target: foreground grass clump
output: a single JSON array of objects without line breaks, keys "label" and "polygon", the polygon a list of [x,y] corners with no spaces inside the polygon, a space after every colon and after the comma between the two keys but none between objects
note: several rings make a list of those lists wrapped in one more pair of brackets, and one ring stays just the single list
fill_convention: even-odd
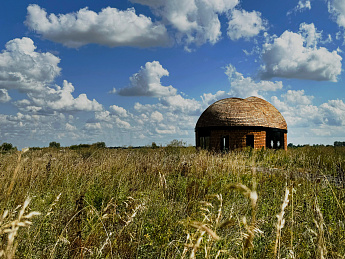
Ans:
[{"label": "foreground grass clump", "polygon": [[[113,150],[92,148],[68,149],[44,149],[0,154],[0,257],[35,258],[254,258],[345,258],[345,190],[340,181],[345,172],[345,149],[330,147],[308,147],[278,151],[257,151],[249,150],[224,154],[219,154],[187,148],[170,148]],[[15,234],[11,236],[9,226],[17,226]]]}]

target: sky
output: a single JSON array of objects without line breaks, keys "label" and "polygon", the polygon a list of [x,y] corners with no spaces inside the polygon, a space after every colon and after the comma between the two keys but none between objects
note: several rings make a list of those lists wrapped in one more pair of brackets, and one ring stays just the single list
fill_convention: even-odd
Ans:
[{"label": "sky", "polygon": [[283,115],[288,125],[288,143],[299,144],[331,144],[335,141],[345,141],[345,94],[343,65],[345,36],[345,0],[241,0],[77,0],[21,1],[3,0],[0,15],[0,143],[8,142],[19,148],[48,146],[53,140],[67,146],[84,143],[105,142],[107,146],[146,146],[154,142],[159,145],[165,145],[175,139],[184,141],[189,145],[195,145],[195,125],[202,112],[212,103],[223,98],[258,96],[273,104]]}]

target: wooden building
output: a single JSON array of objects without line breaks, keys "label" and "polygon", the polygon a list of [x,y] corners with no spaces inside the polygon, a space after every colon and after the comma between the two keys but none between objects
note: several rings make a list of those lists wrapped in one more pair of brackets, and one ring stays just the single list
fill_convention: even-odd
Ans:
[{"label": "wooden building", "polygon": [[278,110],[270,103],[258,97],[250,97],[245,99],[237,98],[230,98],[219,100],[208,107],[202,114],[198,120],[195,128],[196,138],[196,146],[205,149],[225,151],[244,148],[249,146],[255,149],[267,148],[280,149],[287,149],[287,124],[284,118]]}]

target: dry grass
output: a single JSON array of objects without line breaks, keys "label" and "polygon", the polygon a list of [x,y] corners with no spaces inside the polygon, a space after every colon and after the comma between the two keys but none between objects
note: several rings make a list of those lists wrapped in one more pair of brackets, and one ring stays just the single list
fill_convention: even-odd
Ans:
[{"label": "dry grass", "polygon": [[274,249],[274,254],[275,258],[280,258],[280,249],[281,233],[283,226],[284,228],[285,221],[284,216],[286,207],[288,206],[289,200],[289,189],[287,188],[285,188],[285,196],[282,204],[280,213],[277,216],[278,220],[277,224],[277,228],[276,241]]},{"label": "dry grass", "polygon": [[[0,256],[9,259],[14,258],[18,243],[14,240],[18,234],[19,228],[24,227],[28,227],[33,223],[29,220],[33,217],[42,214],[39,212],[34,211],[27,213],[29,214],[24,215],[28,206],[30,202],[30,198],[27,198],[22,206],[19,206],[14,209],[14,211],[10,212],[7,210],[4,211],[0,220],[0,235],[4,238],[7,234],[7,239],[0,243]],[[13,219],[11,218],[17,214],[18,214],[17,218]],[[18,208],[21,210],[17,213]]]},{"label": "dry grass", "polygon": [[[344,224],[345,190],[331,181],[345,169],[345,150],[340,148],[318,148],[308,147],[281,152],[248,150],[226,154],[217,154],[204,151],[196,151],[192,148],[171,148],[124,150],[90,149],[68,150],[48,149],[0,154],[0,257],[9,258],[61,258],[256,258],[345,258],[345,229]],[[31,197],[30,207],[27,197]]]}]

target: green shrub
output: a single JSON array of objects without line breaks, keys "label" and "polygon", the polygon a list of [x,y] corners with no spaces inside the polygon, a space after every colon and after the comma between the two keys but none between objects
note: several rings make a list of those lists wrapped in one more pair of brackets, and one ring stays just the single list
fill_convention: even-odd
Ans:
[{"label": "green shrub", "polygon": [[49,145],[50,148],[60,148],[60,143],[53,141],[54,142],[50,142]]},{"label": "green shrub", "polygon": [[10,143],[8,143],[4,142],[0,147],[0,152],[5,153],[10,151],[17,150],[17,148],[16,147],[12,147],[14,146]]}]

